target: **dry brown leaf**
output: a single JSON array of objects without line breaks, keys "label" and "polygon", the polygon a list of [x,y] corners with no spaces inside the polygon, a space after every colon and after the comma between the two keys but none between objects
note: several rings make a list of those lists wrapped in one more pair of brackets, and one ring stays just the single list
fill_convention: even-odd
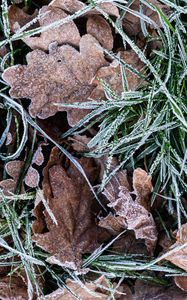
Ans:
[{"label": "dry brown leaf", "polygon": [[182,290],[186,292],[187,292],[187,277],[185,276],[175,276],[175,279],[174,280],[176,285]]},{"label": "dry brown leaf", "polygon": [[[50,43],[55,42],[59,45],[65,44],[69,44],[75,46],[79,46],[80,39],[80,35],[78,30],[77,27],[73,21],[69,21],[69,22],[61,25],[55,28],[50,29],[45,31],[41,33],[39,37],[27,37],[22,40],[32,49],[35,49],[48,50]],[[68,15],[62,10],[58,8],[50,6],[51,7],[45,6],[44,6],[40,9],[39,13],[40,17],[39,20],[40,26],[45,26],[50,24],[56,21],[66,18]]]},{"label": "dry brown leaf", "polygon": [[[83,253],[89,252],[96,248],[97,244],[97,229],[91,211],[91,207],[93,196],[88,185],[83,177],[73,164],[71,162],[67,171],[62,167],[58,155],[59,155],[58,151],[55,147],[52,151],[48,165],[44,170],[44,175],[43,190],[45,198],[48,202],[48,205],[56,220],[56,224],[46,210],[44,212],[47,225],[49,232],[42,234],[35,234],[33,238],[37,245],[52,255],[47,259],[50,263],[68,267],[79,271],[81,264],[81,257]],[[79,162],[82,166],[91,182],[92,182],[97,174],[96,170],[93,165],[93,160],[84,158],[80,158]]]},{"label": "dry brown leaf", "polygon": [[134,192],[136,196],[136,201],[141,205],[148,210],[150,209],[150,201],[149,201],[151,193],[153,189],[152,183],[151,181],[152,177],[148,175],[146,171],[140,168],[138,168],[134,170],[133,177],[133,186]]},{"label": "dry brown leaf", "polygon": [[[141,181],[137,174],[143,174],[142,177],[143,183],[145,183],[144,179],[149,177],[146,172],[138,168],[133,174],[133,184],[136,189],[134,192],[130,192],[129,186],[127,182],[126,172],[121,172],[105,187],[104,194],[107,198],[109,202],[108,206],[113,208],[116,214],[116,218],[120,217],[121,218],[116,220],[119,222],[124,229],[127,228],[134,231],[136,239],[144,239],[148,251],[152,256],[157,240],[157,231],[155,223],[151,214],[143,205],[146,199],[142,198],[140,205],[139,200],[140,196],[138,199],[133,200],[132,194],[141,195],[141,197],[144,195],[149,203],[148,193],[150,196],[150,186],[152,190],[151,182],[150,181],[148,187],[144,184],[145,190],[140,189],[139,184]],[[105,229],[108,225],[108,219],[103,217],[102,221],[102,225]],[[123,180],[124,184],[120,184],[120,179]],[[105,219],[107,220],[105,225]],[[112,223],[109,224],[112,225]]]},{"label": "dry brown leaf", "polygon": [[[86,8],[86,4],[85,4],[78,0],[53,0],[52,2],[51,0],[50,6],[57,7],[62,9],[67,12],[71,14],[73,14],[79,10]],[[109,2],[105,2],[98,5],[104,12],[110,15],[117,17],[119,17],[119,11],[117,7],[114,3]],[[87,14],[100,14],[99,10],[93,9],[86,13]]]},{"label": "dry brown leaf", "polygon": [[3,300],[28,300],[27,288],[25,284],[21,278],[17,276],[13,276],[9,277],[8,276],[0,278],[0,299]]},{"label": "dry brown leaf", "polygon": [[168,288],[164,287],[155,286],[147,284],[139,280],[137,280],[135,284],[135,294],[133,295],[132,300],[178,300],[187,300],[187,294],[179,289],[175,286],[172,286]]},{"label": "dry brown leaf", "polygon": [[15,160],[13,161],[9,161],[11,162],[6,163],[5,168],[6,171],[9,176],[13,178],[11,179],[6,179],[1,181],[0,184],[0,188],[2,188],[5,196],[12,196],[12,193],[14,193],[16,188],[20,173],[23,166],[23,161]]},{"label": "dry brown leaf", "polygon": [[27,14],[25,11],[14,4],[8,8],[8,15],[10,27],[10,29],[12,32],[16,31],[18,23],[20,27],[21,27],[25,25],[29,22],[31,21],[37,16],[38,10],[34,10],[36,11],[31,15]]},{"label": "dry brown leaf", "polygon": [[[112,289],[112,288],[107,281],[104,276],[99,277],[96,281],[90,282],[86,282],[83,287],[83,284],[82,286],[77,282],[73,281],[69,279],[66,282],[67,287],[78,297],[82,300],[93,300],[97,299],[108,300],[110,299],[110,292],[107,290]],[[52,293],[51,294],[44,297],[42,297],[38,300],[73,300],[76,298],[66,289],[58,289]],[[114,296],[116,300],[130,300],[132,299],[132,295],[130,290],[128,286],[126,285],[122,285],[116,289],[116,292]]]},{"label": "dry brown leaf", "polygon": [[44,119],[55,114],[59,110],[68,112],[68,121],[71,126],[73,126],[88,113],[84,110],[64,107],[59,107],[53,104],[56,103],[61,103],[84,102],[88,98],[94,87],[90,82],[99,68],[107,64],[102,51],[98,46],[99,45],[96,39],[88,34],[82,37],[80,43],[80,52],[68,45],[66,45],[59,47],[51,47],[49,54],[47,54],[40,50],[35,50],[26,55],[28,66],[17,65],[6,69],[3,75],[3,79],[11,85],[10,95],[15,98],[29,98],[32,102],[29,108],[30,113],[32,117],[37,117]]},{"label": "dry brown leaf", "polygon": [[[126,33],[130,36],[134,36],[138,35],[141,31],[141,29],[140,18],[137,17],[132,14],[133,13],[127,12],[124,17],[123,22],[123,26]],[[155,22],[157,26],[161,27],[161,24],[158,13],[147,6],[148,5],[143,4],[143,11],[144,15],[145,15],[151,19]],[[169,14],[170,9],[167,5],[163,4],[156,0],[150,0],[149,2],[154,5],[158,7],[161,10],[167,15]],[[139,0],[135,0],[130,6],[130,10],[131,9],[135,11],[140,12],[140,2]],[[153,28],[154,27],[146,23],[147,27],[149,27]]]},{"label": "dry brown leaf", "polygon": [[40,176],[37,170],[31,166],[30,166],[24,179],[25,184],[30,187],[33,188],[34,188],[38,187],[40,179]]},{"label": "dry brown leaf", "polygon": [[105,48],[109,50],[112,50],[113,46],[113,37],[111,28],[109,24],[102,16],[96,15],[97,16],[92,16],[88,17],[87,24],[87,33],[90,34],[98,40],[101,45]]},{"label": "dry brown leaf", "polygon": [[[177,251],[166,257],[167,261],[168,260],[177,266],[183,269],[187,272],[187,246],[182,249]],[[175,248],[184,245],[186,242],[187,244],[187,223],[183,225],[182,226],[182,240],[180,237],[180,233],[178,230],[176,237],[176,242],[168,249],[171,250]]]},{"label": "dry brown leaf", "polygon": [[[97,85],[97,86],[92,93],[90,97],[90,98],[97,99],[103,99],[104,97],[104,93],[102,84],[100,83],[98,79],[102,79],[116,94],[121,95],[124,89],[123,86],[121,73],[121,69],[119,61],[116,59],[108,66],[100,68],[96,74],[96,75],[92,83]],[[130,65],[138,71],[139,71],[143,68],[143,64],[140,60],[136,53],[132,50],[127,50],[129,51],[120,51],[118,54],[121,60]],[[131,90],[136,90],[137,88],[143,80],[134,73],[128,70],[129,69],[124,69],[126,70],[126,76],[128,83],[128,89]]]}]

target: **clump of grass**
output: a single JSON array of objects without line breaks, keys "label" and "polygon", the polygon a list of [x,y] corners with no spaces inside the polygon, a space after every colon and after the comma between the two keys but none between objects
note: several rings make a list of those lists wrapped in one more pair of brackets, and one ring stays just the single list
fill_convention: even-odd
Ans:
[{"label": "clump of grass", "polygon": [[[103,82],[105,93],[107,100],[102,102],[93,102],[83,103],[81,107],[86,109],[91,108],[95,109],[75,126],[62,136],[64,137],[70,134],[77,134],[85,131],[95,123],[99,124],[99,129],[97,133],[88,144],[91,150],[88,156],[99,157],[104,155],[108,155],[110,164],[111,157],[118,156],[120,163],[118,167],[110,173],[106,173],[103,179],[102,188],[120,168],[127,168],[133,169],[139,166],[143,166],[155,180],[152,202],[153,204],[158,193],[162,194],[165,202],[168,206],[168,213],[172,214],[176,206],[178,217],[177,219],[179,228],[181,228],[181,215],[187,217],[186,213],[181,201],[181,197],[187,192],[187,185],[185,181],[187,173],[187,121],[186,123],[187,111],[186,87],[187,81],[187,48],[186,27],[183,21],[183,15],[187,8],[164,0],[162,2],[172,7],[173,11],[169,19],[158,10],[163,27],[163,32],[158,30],[159,38],[163,46],[160,50],[153,50],[148,60],[143,53],[134,43],[121,29],[117,24],[112,23],[116,30],[138,55],[145,65],[147,74],[147,85],[137,91],[133,92],[125,90],[119,95]],[[122,73],[122,77],[125,72],[125,63],[113,53],[106,53],[120,62]],[[78,107],[74,103],[72,107]],[[148,1],[142,1],[146,4]],[[119,6],[123,9],[123,5]]]}]

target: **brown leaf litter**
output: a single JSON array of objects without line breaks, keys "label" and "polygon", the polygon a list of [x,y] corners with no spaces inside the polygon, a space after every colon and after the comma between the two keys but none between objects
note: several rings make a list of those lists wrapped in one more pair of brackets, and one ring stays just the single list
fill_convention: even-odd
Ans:
[{"label": "brown leaf litter", "polygon": [[[142,32],[141,27],[140,18],[137,16],[133,15],[133,11],[139,12],[141,11],[140,8],[140,1],[138,0],[134,0],[136,1],[133,1],[129,8],[132,10],[132,12],[127,11],[123,19],[123,26],[124,30],[130,37],[135,36],[141,33]],[[159,16],[155,8],[153,7],[155,6],[163,12],[167,16],[170,12],[170,8],[166,5],[156,0],[151,0],[148,2],[152,5],[151,9],[149,4],[145,5],[146,4],[142,4],[142,10],[145,16],[149,17],[154,23],[151,25],[146,22],[145,22],[147,29],[151,28],[162,27]]]},{"label": "brown leaf litter", "polygon": [[[48,50],[50,43],[55,42],[59,45],[65,44],[69,44],[75,46],[79,46],[80,38],[81,38],[78,29],[74,22],[70,20],[66,21],[66,22],[57,27],[51,28],[53,29],[48,29],[41,33],[40,36],[34,37],[26,37],[22,39],[31,49],[35,49]],[[78,10],[86,7],[86,5],[81,2],[77,1],[53,1],[47,6],[43,6],[39,11],[37,18],[40,26],[47,26],[55,22],[67,19],[68,15],[67,13],[74,13]],[[83,16],[88,17],[87,26],[87,33],[92,34],[101,44],[103,46],[110,50],[113,48],[113,37],[111,28],[107,21],[101,16],[92,16],[92,14],[100,13],[96,10],[91,10]],[[25,13],[24,9],[19,9],[16,5],[12,5],[9,9],[9,19],[12,31],[18,27],[22,26],[36,17],[36,11],[32,16]],[[99,6],[104,10],[104,11],[115,16],[120,16],[117,8],[114,4],[110,3],[104,3]]]},{"label": "brown leaf litter", "polygon": [[75,298],[74,294],[75,295],[80,299],[85,300],[90,300],[99,299],[106,300],[110,299],[111,294],[112,290],[114,295],[113,297],[114,299],[119,300],[131,300],[131,292],[127,285],[122,285],[116,289],[115,290],[115,286],[111,286],[103,275],[96,280],[97,281],[88,282],[80,284],[80,282],[73,281],[69,279],[66,281],[66,285],[69,290],[65,289],[58,289],[44,298],[45,297],[40,297],[39,300],[45,300],[43,299],[50,300],[74,300]]},{"label": "brown leaf litter", "polygon": [[[52,255],[46,260],[50,263],[68,267],[80,271],[81,261],[82,254],[92,251],[97,247],[97,228],[94,221],[94,217],[91,212],[91,208],[93,196],[88,185],[83,177],[73,164],[71,163],[66,170],[61,166],[61,162],[59,157],[59,153],[57,149],[53,148],[49,161],[44,170],[43,192],[45,198],[48,203],[49,208],[54,217],[52,219],[47,210],[44,211],[45,221],[47,224],[48,232],[43,234],[35,233],[33,238],[37,245]],[[78,160],[84,169],[90,181],[93,182],[97,173],[93,165],[92,159],[82,158]],[[35,227],[35,232],[37,231],[36,225]],[[55,217],[56,223],[54,220]]]},{"label": "brown leaf litter", "polygon": [[71,126],[75,124],[86,115],[85,110],[74,109],[56,106],[55,103],[65,103],[82,102],[86,101],[95,86],[90,83],[96,72],[99,68],[107,64],[102,51],[99,47],[97,40],[89,34],[82,36],[80,43],[80,52],[68,45],[64,45],[60,47],[51,47],[49,54],[47,54],[40,50],[34,50],[26,55],[28,66],[17,65],[6,69],[3,75],[3,79],[11,85],[10,95],[15,98],[27,98],[31,99],[31,104],[29,108],[29,111],[32,117],[46,118],[53,115],[58,111],[67,111],[68,115],[68,121]]},{"label": "brown leaf litter", "polygon": [[[52,0],[49,5],[51,6],[60,8],[67,12],[71,14],[73,14],[82,9],[86,8],[86,4],[78,0]],[[110,2],[103,2],[105,3],[101,3],[97,6],[101,9],[106,13],[109,15],[117,17],[119,17],[119,11],[115,4]],[[94,9],[93,9],[89,11],[88,14],[98,14],[100,13],[98,10]]]},{"label": "brown leaf litter", "polygon": [[[55,42],[59,45],[65,44],[69,44],[75,46],[79,46],[80,39],[80,35],[78,29],[73,21],[69,21],[69,22],[61,25],[54,29],[49,29],[41,33],[39,37],[27,37],[22,40],[32,49],[40,49],[46,51],[48,50],[50,43]],[[51,7],[45,6],[44,6],[40,9],[39,13],[41,16],[39,19],[40,26],[46,26],[56,21],[58,21],[67,17],[68,15],[62,10],[58,8],[50,6]]]},{"label": "brown leaf litter", "polygon": [[[153,218],[151,214],[147,209],[152,189],[152,185],[151,180],[147,173],[139,168],[134,171],[133,176],[133,192],[130,191],[129,184],[127,179],[126,172],[120,172],[109,182],[104,191],[104,195],[105,195],[109,202],[108,206],[114,209],[116,215],[110,215],[102,219],[99,224],[101,226],[108,229],[112,233],[116,234],[120,232],[122,228],[124,229],[133,230],[137,239],[144,239],[149,254],[153,255],[154,250],[157,240],[157,231],[155,223]],[[135,195],[136,199],[134,201],[132,196]],[[122,185],[119,183],[123,181]],[[146,199],[146,205],[144,204]]]}]

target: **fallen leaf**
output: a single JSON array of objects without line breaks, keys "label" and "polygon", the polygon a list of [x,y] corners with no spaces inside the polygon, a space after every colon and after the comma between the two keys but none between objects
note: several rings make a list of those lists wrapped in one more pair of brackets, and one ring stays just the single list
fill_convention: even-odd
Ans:
[{"label": "fallen leaf", "polygon": [[[136,239],[144,239],[148,251],[152,256],[157,240],[157,231],[155,223],[153,218],[151,214],[145,207],[140,204],[137,195],[137,199],[133,200],[132,196],[133,194],[140,195],[144,195],[148,198],[145,199],[149,202],[147,193],[150,189],[147,190],[147,185],[145,188],[147,192],[143,192],[140,188],[138,184],[141,180],[139,179],[136,183],[136,179],[133,179],[133,183],[136,188],[136,191],[130,192],[127,182],[126,171],[122,177],[123,172],[116,175],[112,182],[109,182],[104,191],[104,194],[107,198],[109,202],[108,206],[113,208],[116,214],[117,221],[119,222],[124,229],[133,230],[135,234]],[[133,178],[137,178],[137,173],[143,173],[143,179],[148,177],[142,170],[138,168],[133,174]],[[102,220],[102,227],[106,228],[108,220],[107,218],[104,218]],[[120,178],[124,180],[124,185],[120,185]],[[145,203],[144,198],[143,197],[141,203]],[[149,188],[152,187],[149,181]],[[113,187],[113,182],[116,183]],[[106,219],[106,224],[104,223],[105,219]]]},{"label": "fallen leaf", "polygon": [[40,176],[37,170],[31,166],[30,166],[24,179],[25,184],[30,187],[33,188],[38,187],[40,179]]},{"label": "fallen leaf", "polygon": [[[121,95],[121,94],[124,90],[123,86],[123,82],[121,72],[120,62],[116,59],[108,66],[102,67],[101,67],[96,74],[95,77],[92,82],[93,84],[97,84],[97,87],[95,88],[90,96],[91,99],[101,99],[105,98],[104,93],[103,86],[99,80],[103,80],[117,95]],[[125,63],[123,64],[128,64],[135,69],[140,72],[144,65],[143,64],[137,55],[133,50],[128,50],[126,51],[122,51],[118,52],[118,55],[120,59]],[[126,76],[128,84],[128,90],[136,90],[140,83],[143,82],[142,78],[141,78],[131,71],[126,68],[125,67]]]},{"label": "fallen leaf", "polygon": [[3,78],[11,86],[10,95],[15,98],[29,98],[32,102],[29,108],[29,111],[32,117],[37,117],[44,119],[55,114],[58,110],[63,111],[67,111],[69,124],[73,126],[86,115],[85,110],[57,106],[53,103],[63,103],[84,102],[90,95],[94,87],[90,82],[99,68],[107,64],[102,51],[98,46],[99,45],[96,39],[88,34],[82,37],[80,43],[80,52],[68,45],[60,46],[62,47],[53,47],[48,54],[40,50],[35,50],[27,54],[26,56],[28,64],[27,66],[18,65],[7,68],[3,74]]},{"label": "fallen leaf", "polygon": [[[172,263],[180,268],[181,268],[187,272],[187,245],[183,249],[176,251],[170,255],[166,257],[166,260],[170,261]],[[182,231],[181,229],[182,234],[182,238],[180,238],[180,233],[178,230],[176,237],[176,242],[167,250],[172,250],[176,248],[177,247],[184,245],[186,243],[187,243],[187,223],[183,225],[182,226]]]},{"label": "fallen leaf", "polygon": [[[44,212],[47,225],[49,232],[42,234],[35,234],[33,238],[37,245],[52,255],[46,260],[53,264],[57,264],[71,268],[80,272],[81,261],[81,257],[83,253],[89,252],[95,249],[97,245],[97,228],[94,222],[93,216],[91,212],[91,207],[93,196],[88,185],[83,177],[73,164],[71,162],[67,170],[62,167],[60,162],[58,150],[55,147],[52,151],[50,159],[48,164],[44,170],[43,190],[45,198],[51,211],[57,222],[56,225],[46,210]],[[80,158],[79,162],[82,166],[91,182],[92,182],[97,174],[96,170],[93,165],[93,160],[85,158]]]},{"label": "fallen leaf", "polygon": [[[126,13],[123,20],[123,27],[126,33],[130,36],[134,36],[138,35],[141,31],[141,27],[140,18],[139,18],[135,16],[130,12],[126,12]],[[142,7],[144,15],[148,17],[155,22],[158,27],[162,27],[159,16],[156,10],[151,9],[148,5],[143,4]],[[150,0],[149,2],[154,5],[162,11],[167,15],[169,14],[170,10],[169,6],[163,4],[156,0]],[[140,12],[140,2],[139,0],[135,0],[130,6],[129,8],[136,12]],[[147,28],[153,28],[156,26],[153,26],[145,22]]]},{"label": "fallen leaf", "polygon": [[132,300],[141,300],[139,299],[148,300],[175,300],[173,299],[180,300],[186,300],[187,298],[187,294],[179,289],[175,286],[172,286],[168,288],[167,287],[163,287],[151,285],[145,283],[139,280],[136,280],[135,287],[135,292],[132,297]]},{"label": "fallen leaf", "polygon": [[153,189],[151,178],[152,177],[148,175],[146,171],[140,168],[138,168],[134,170],[133,177],[133,186],[134,192],[136,196],[136,201],[141,205],[148,210],[150,210],[150,201],[149,201],[151,193]]},{"label": "fallen leaf", "polygon": [[182,290],[186,292],[187,292],[187,277],[185,276],[175,276],[174,281],[177,286]]},{"label": "fallen leaf", "polygon": [[[57,7],[63,9],[63,10],[69,12],[67,13],[73,14],[80,10],[84,8],[86,8],[86,4],[85,4],[78,0],[53,0],[52,2],[51,0],[50,6]],[[113,16],[118,17],[119,17],[119,11],[117,7],[114,3],[109,2],[105,2],[98,5],[99,9],[100,8],[106,13]],[[95,9],[91,9],[90,11],[85,14],[100,14],[100,12],[99,11]]]},{"label": "fallen leaf", "polygon": [[12,277],[7,276],[5,277],[0,278],[0,299],[3,300],[28,300],[27,288],[25,284],[22,279],[18,276],[10,276]]},{"label": "fallen leaf", "polygon": [[87,22],[87,33],[90,34],[98,40],[101,45],[105,48],[109,50],[112,50],[113,46],[113,37],[111,28],[109,24],[102,16],[97,15],[95,16],[89,16]]},{"label": "fallen leaf", "polygon": [[9,161],[5,166],[6,173],[11,177],[13,178],[9,179],[6,179],[1,181],[0,184],[0,188],[2,188],[5,196],[12,196],[12,195],[15,191],[17,184],[21,171],[21,170],[23,166],[23,161],[17,160],[13,160],[15,161]]},{"label": "fallen leaf", "polygon": [[[39,37],[27,37],[22,40],[32,49],[40,49],[46,51],[48,50],[50,43],[55,42],[59,45],[65,44],[69,44],[75,46],[79,46],[80,39],[80,35],[77,27],[73,21],[69,21],[69,22],[61,25],[55,28],[49,29],[41,33]],[[56,21],[66,18],[68,15],[62,10],[58,8],[50,6],[51,7],[45,6],[44,6],[40,9],[39,14],[40,18],[39,19],[40,26],[46,26]]]},{"label": "fallen leaf", "polygon": [[[40,297],[39,300],[45,300],[43,299],[50,300],[74,300],[75,298],[74,294],[82,300],[93,300],[97,299],[108,300],[110,299],[110,294],[111,294],[109,290],[112,290],[112,288],[107,281],[104,276],[99,277],[96,281],[89,282],[85,282],[87,283],[80,285],[80,283],[75,281],[69,280],[71,279],[66,280],[66,284],[67,288],[71,291],[69,291],[66,289],[58,289],[52,293],[44,297]],[[117,288],[114,296],[116,300],[131,300],[131,292],[128,286],[126,285],[121,286]],[[115,288],[114,286],[113,289]]]},{"label": "fallen leaf", "polygon": [[[36,9],[32,15],[27,14],[25,11],[14,4],[12,5],[10,5],[8,9],[8,15],[10,27],[10,29],[13,33],[14,32],[17,30],[18,24],[20,28],[21,27],[25,25],[31,21],[37,16],[38,10]],[[29,29],[31,29],[30,27]]]}]

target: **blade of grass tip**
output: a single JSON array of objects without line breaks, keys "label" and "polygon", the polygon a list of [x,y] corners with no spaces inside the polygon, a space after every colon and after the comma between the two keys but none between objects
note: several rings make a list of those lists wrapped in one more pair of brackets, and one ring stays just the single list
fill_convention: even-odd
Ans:
[{"label": "blade of grass tip", "polygon": [[127,231],[125,230],[124,230],[113,239],[104,247],[103,248],[99,247],[97,251],[93,251],[95,252],[91,254],[84,262],[82,266],[85,267],[89,266],[94,260],[95,260],[106,250],[122,235]]},{"label": "blade of grass tip", "polygon": [[28,123],[38,131],[45,136],[46,140],[47,139],[59,149],[75,166],[83,176],[84,177],[92,192],[94,196],[98,202],[105,211],[107,211],[107,210],[104,206],[99,199],[97,195],[85,172],[81,165],[78,162],[66,149],[61,146],[56,142],[39,127],[28,114],[26,111],[24,111],[23,107],[16,102],[14,100],[2,93],[0,93],[0,97],[4,98],[10,106],[20,113],[21,113],[24,118],[24,121],[26,121],[26,125]]},{"label": "blade of grass tip", "polygon": [[[12,109],[13,108],[17,107],[19,109],[19,113],[21,114],[23,125],[23,132],[22,139],[18,148],[15,153],[14,153],[11,155],[5,156],[1,154],[0,153],[0,158],[3,160],[9,160],[16,159],[20,154],[23,149],[24,145],[25,145],[27,140],[28,124],[26,120],[22,106],[17,103],[14,100],[11,105]],[[5,95],[1,93],[0,93],[0,96],[6,98],[4,97]]]}]

